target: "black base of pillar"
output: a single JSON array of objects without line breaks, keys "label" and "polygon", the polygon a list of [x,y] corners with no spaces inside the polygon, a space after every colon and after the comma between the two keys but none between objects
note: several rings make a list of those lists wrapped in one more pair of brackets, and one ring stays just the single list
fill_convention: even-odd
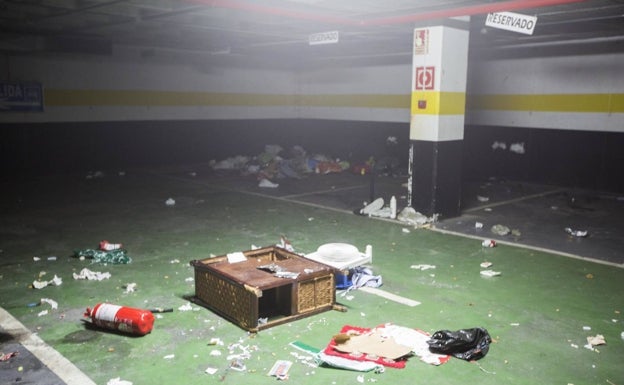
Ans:
[{"label": "black base of pillar", "polygon": [[462,140],[436,142],[415,140],[411,142],[413,146],[412,185],[412,207],[417,211],[428,216],[439,214],[441,218],[448,218],[460,216],[462,152]]}]

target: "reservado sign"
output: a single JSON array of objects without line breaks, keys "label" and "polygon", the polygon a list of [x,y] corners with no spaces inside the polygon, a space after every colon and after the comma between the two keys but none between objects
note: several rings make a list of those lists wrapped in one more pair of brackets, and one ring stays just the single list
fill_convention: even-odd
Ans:
[{"label": "reservado sign", "polygon": [[512,31],[529,35],[532,35],[537,21],[537,17],[519,14],[511,12],[500,12],[496,13],[489,13],[486,19],[485,25],[490,27]]}]

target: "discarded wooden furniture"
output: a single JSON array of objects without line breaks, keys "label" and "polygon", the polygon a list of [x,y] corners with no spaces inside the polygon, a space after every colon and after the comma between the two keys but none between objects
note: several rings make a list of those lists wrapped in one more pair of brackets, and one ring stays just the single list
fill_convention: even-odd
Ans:
[{"label": "discarded wooden furniture", "polygon": [[276,246],[263,248],[189,262],[195,271],[195,301],[245,329],[254,332],[322,312],[336,308],[335,297],[335,282],[334,269],[330,266],[307,259],[299,255]]}]

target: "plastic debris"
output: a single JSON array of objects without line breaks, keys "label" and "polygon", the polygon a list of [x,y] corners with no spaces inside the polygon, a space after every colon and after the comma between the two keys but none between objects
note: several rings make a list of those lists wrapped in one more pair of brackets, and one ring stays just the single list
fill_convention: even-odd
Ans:
[{"label": "plastic debris", "polygon": [[481,202],[487,202],[489,201],[489,197],[481,196],[478,195],[477,198],[478,201]]},{"label": "plastic debris", "polygon": [[18,355],[19,355],[19,352],[15,351],[16,352],[4,353],[0,353],[0,362],[8,361],[9,359]]},{"label": "plastic debris", "polygon": [[491,146],[493,150],[501,149],[502,150],[506,150],[507,148],[507,146],[505,142],[502,142],[497,141],[493,142],[492,146]]},{"label": "plastic debris", "polygon": [[479,273],[483,276],[489,277],[500,276],[501,274],[501,272],[499,272],[491,270],[484,270]]},{"label": "plastic debris", "polygon": [[572,236],[577,237],[585,237],[588,235],[588,231],[586,230],[574,230],[568,227],[566,227],[565,230],[565,232]]},{"label": "plastic debris", "polygon": [[455,331],[441,330],[434,333],[428,343],[431,351],[436,353],[452,355],[457,358],[469,361],[478,360],[484,357],[488,352],[492,340],[487,330],[479,327],[480,328],[463,329]]},{"label": "plastic debris", "polygon": [[60,286],[62,283],[62,278],[59,277],[55,275],[53,279],[49,281],[44,281],[34,280],[32,286],[36,289],[41,289],[50,285],[55,286]]},{"label": "plastic debris", "polygon": [[218,372],[218,368],[210,367],[208,367],[205,371],[205,373],[212,375],[216,374]]},{"label": "plastic debris", "polygon": [[175,206],[175,202],[176,203],[174,199],[173,198],[169,198],[165,201],[165,205],[169,207]]},{"label": "plastic debris", "polygon": [[292,362],[287,360],[277,360],[269,371],[267,375],[276,377],[281,380],[288,379],[288,372],[292,366]]},{"label": "plastic debris", "polygon": [[492,264],[493,263],[485,261],[487,262],[483,262],[479,265],[481,266],[479,267],[486,268],[486,269],[492,266]]},{"label": "plastic debris", "polygon": [[406,207],[397,215],[397,219],[402,222],[406,222],[415,226],[422,226],[429,223],[433,223],[437,221],[438,214],[434,214],[432,217],[428,217],[417,211],[411,207]]},{"label": "plastic debris", "polygon": [[413,269],[421,270],[422,271],[431,269],[435,269],[437,267],[434,265],[424,264],[420,264],[418,265],[411,265],[410,268]]},{"label": "plastic debris", "polygon": [[54,310],[58,309],[58,303],[55,301],[51,299],[47,298],[43,298],[39,301],[43,304],[44,303],[46,303],[50,305],[52,310]]},{"label": "plastic debris", "polygon": [[482,241],[482,246],[485,247],[489,247],[491,248],[496,246],[497,245],[495,240],[489,239],[485,239],[487,240]]},{"label": "plastic debris", "polygon": [[502,236],[509,234],[511,231],[509,228],[509,227],[499,224],[497,224],[492,226],[491,231],[493,233]]},{"label": "plastic debris", "polygon": [[99,244],[99,248],[100,250],[109,251],[123,248],[123,245],[120,243],[110,243],[110,242],[106,240],[102,240]]},{"label": "plastic debris", "polygon": [[524,154],[525,152],[525,143],[523,142],[517,142],[519,143],[515,143],[511,144],[509,150],[512,152],[519,154]]},{"label": "plastic debris", "polygon": [[83,268],[80,272],[79,274],[73,273],[73,278],[76,280],[94,280],[101,281],[105,279],[109,279],[112,275],[108,272],[104,272],[104,273],[97,271],[92,271],[87,268]]},{"label": "plastic debris", "polygon": [[479,222],[475,222],[475,229],[482,229],[483,227],[483,223]]},{"label": "plastic debris", "polygon": [[90,249],[81,250],[75,251],[75,256],[81,259],[86,258],[94,259],[94,263],[117,264],[128,264],[133,260],[126,253],[125,249],[117,249],[109,251]]},{"label": "plastic debris", "polygon": [[275,188],[279,187],[279,184],[272,182],[269,180],[265,178],[261,178],[259,182],[258,187],[267,188]]},{"label": "plastic debris", "polygon": [[162,358],[165,359],[171,359],[175,358],[175,354],[168,354],[170,355],[166,355]]},{"label": "plastic debris", "polygon": [[129,283],[125,285],[124,284],[125,289],[125,293],[131,293],[135,291],[137,284],[135,283]]}]

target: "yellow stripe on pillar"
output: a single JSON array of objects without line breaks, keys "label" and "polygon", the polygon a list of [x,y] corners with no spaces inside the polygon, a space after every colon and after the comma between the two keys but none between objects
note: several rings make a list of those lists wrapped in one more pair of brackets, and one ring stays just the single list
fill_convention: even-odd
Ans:
[{"label": "yellow stripe on pillar", "polygon": [[465,112],[466,100],[466,96],[465,92],[450,92],[428,91],[413,91],[411,99],[411,114],[416,115],[420,114],[427,115],[463,115]]}]

